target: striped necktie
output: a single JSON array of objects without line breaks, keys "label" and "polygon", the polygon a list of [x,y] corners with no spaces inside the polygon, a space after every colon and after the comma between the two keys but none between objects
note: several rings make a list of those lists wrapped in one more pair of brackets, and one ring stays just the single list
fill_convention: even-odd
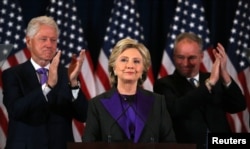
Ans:
[{"label": "striped necktie", "polygon": [[193,87],[198,87],[199,86],[199,82],[194,78],[190,78],[189,81]]}]

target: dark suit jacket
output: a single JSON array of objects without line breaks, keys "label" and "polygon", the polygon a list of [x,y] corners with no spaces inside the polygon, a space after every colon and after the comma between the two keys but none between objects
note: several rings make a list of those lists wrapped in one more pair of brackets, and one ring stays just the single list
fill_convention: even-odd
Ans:
[{"label": "dark suit jacket", "polygon": [[182,76],[175,70],[174,74],[164,77],[156,81],[154,85],[154,91],[161,94],[165,95],[166,103],[171,116],[173,121],[173,125],[176,136],[177,141],[183,143],[195,143],[204,144],[206,140],[207,128],[211,132],[231,132],[230,129],[229,124],[227,120],[226,113],[233,113],[241,111],[246,108],[246,102],[242,93],[240,89],[233,80],[231,84],[227,89],[220,80],[213,88],[211,95],[205,85],[205,80],[211,75],[208,73],[200,73],[199,84],[201,85],[197,88],[193,87],[187,80],[186,78]]},{"label": "dark suit jacket", "polygon": [[[83,138],[83,141],[88,142],[94,141],[115,142],[122,142],[133,141],[128,139],[129,131],[126,125],[125,111],[122,106],[120,96],[116,88],[112,88],[111,90],[100,95],[92,99],[89,103],[89,107],[85,130]],[[134,141],[132,142],[171,142],[175,141],[175,136],[172,127],[172,123],[168,112],[166,108],[165,103],[164,96],[160,95],[138,88],[136,96],[138,105],[136,112],[136,126]]]},{"label": "dark suit jacket", "polygon": [[87,102],[81,90],[77,99],[73,103],[72,101],[73,97],[70,89],[68,83],[67,69],[60,66],[58,70],[58,83],[47,95],[48,103],[43,94],[36,72],[34,68],[29,59],[29,61],[4,71],[2,76],[3,86],[3,96],[4,94],[3,102],[7,109],[9,120],[6,149],[66,149],[66,141],[73,141],[72,124],[72,117],[84,122],[86,118],[87,108]]}]

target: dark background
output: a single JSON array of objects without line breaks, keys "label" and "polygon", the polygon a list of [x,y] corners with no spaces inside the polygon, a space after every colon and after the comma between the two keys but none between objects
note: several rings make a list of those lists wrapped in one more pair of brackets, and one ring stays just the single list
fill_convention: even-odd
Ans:
[{"label": "dark background", "polygon": [[[145,42],[144,43],[149,49],[151,54],[154,74],[155,78],[158,74],[159,69],[161,62],[162,54],[164,49],[166,45],[166,40],[168,31],[174,15],[177,0],[136,0],[137,7],[140,14],[140,22],[144,29]],[[77,5],[79,18],[81,19],[83,28],[85,33],[85,39],[88,44],[88,49],[90,52],[95,66],[98,59],[99,53],[103,43],[103,39],[110,15],[111,10],[113,6],[113,0],[75,0]],[[218,42],[221,42],[226,48],[228,43],[228,42],[235,12],[237,6],[238,0],[201,0],[203,3],[205,9],[206,17],[211,35],[210,39],[214,45]],[[45,14],[46,8],[50,0],[20,0],[21,5],[24,15],[26,26],[30,18]]]}]

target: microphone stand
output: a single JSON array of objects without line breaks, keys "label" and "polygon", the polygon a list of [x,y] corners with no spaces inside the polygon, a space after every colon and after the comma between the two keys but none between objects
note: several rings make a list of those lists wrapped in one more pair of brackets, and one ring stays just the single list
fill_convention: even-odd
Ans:
[{"label": "microphone stand", "polygon": [[122,116],[126,113],[130,106],[131,105],[127,106],[125,110],[123,110],[121,114],[117,117],[110,127],[108,137],[107,135],[108,139],[108,143],[111,143],[112,138],[111,133],[111,131],[113,127]]}]

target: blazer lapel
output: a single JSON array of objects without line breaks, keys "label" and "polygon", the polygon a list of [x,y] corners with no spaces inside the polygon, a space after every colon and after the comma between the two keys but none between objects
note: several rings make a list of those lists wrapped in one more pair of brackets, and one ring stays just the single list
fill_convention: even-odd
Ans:
[{"label": "blazer lapel", "polygon": [[40,85],[38,78],[36,74],[36,72],[33,66],[30,61],[30,60],[26,61],[22,66],[22,71],[19,71],[19,75],[22,81],[23,81],[22,85],[23,84],[30,89],[33,89]]},{"label": "blazer lapel", "polygon": [[110,95],[111,93],[111,97],[101,99],[101,102],[105,108],[113,118],[114,120],[114,122],[110,125],[113,125],[117,120],[117,122],[122,129],[128,138],[130,138],[130,135],[129,130],[127,126],[126,112],[122,105],[120,100],[120,96],[116,89],[112,89]]},{"label": "blazer lapel", "polygon": [[150,112],[153,106],[152,107],[154,100],[153,96],[149,96],[145,94],[147,93],[142,90],[143,89],[138,88],[137,97],[137,105],[136,117],[137,115],[135,126],[135,133],[134,142],[138,142],[139,139],[141,135],[143,129],[145,125],[145,123],[147,123]]},{"label": "blazer lapel", "polygon": [[[191,90],[195,89],[186,78],[187,77],[182,76],[176,69],[173,74],[172,80],[173,79],[175,80],[173,81],[174,83],[175,88],[177,89],[180,95],[181,95],[185,94]],[[181,88],[178,86],[182,86]]]},{"label": "blazer lapel", "polygon": [[[136,117],[135,126],[135,134],[134,141],[135,143],[138,142],[146,122],[148,121],[148,119],[154,100],[153,96],[148,96],[144,90],[139,88],[138,87],[138,91],[136,95],[137,99],[137,108],[135,112],[137,119]],[[130,134],[129,129],[127,125],[126,112],[122,105],[120,100],[120,96],[116,89],[112,89],[109,94],[112,96],[105,98],[101,99],[101,103],[103,104],[105,108],[110,114],[113,118],[114,120],[113,124],[116,121],[123,130],[127,137],[130,138]]]}]

